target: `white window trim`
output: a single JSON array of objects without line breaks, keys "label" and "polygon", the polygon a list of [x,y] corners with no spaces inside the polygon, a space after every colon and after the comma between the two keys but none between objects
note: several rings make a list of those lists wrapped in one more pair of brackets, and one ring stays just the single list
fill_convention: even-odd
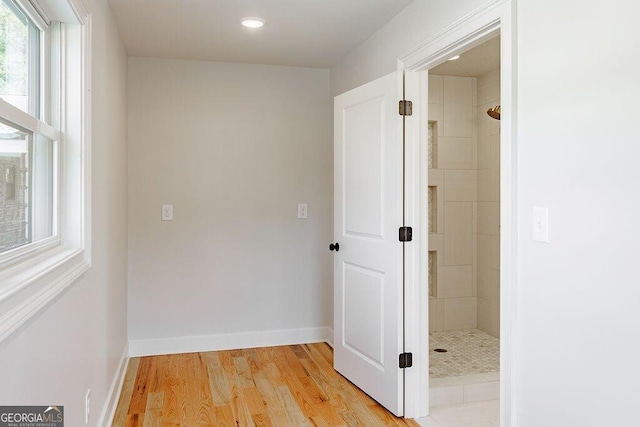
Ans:
[{"label": "white window trim", "polygon": [[[75,283],[91,266],[91,84],[91,16],[84,0],[66,0],[79,24],[62,25],[55,35],[61,42],[60,56],[62,67],[59,78],[55,80],[60,85],[50,89],[60,94],[60,138],[55,128],[40,125],[39,132],[58,140],[60,148],[59,223],[59,238],[46,239],[27,248],[28,258],[23,252],[15,263],[0,270],[0,343],[47,306],[59,295]],[[2,101],[0,105],[0,112],[12,114],[3,107]],[[65,64],[79,64],[79,66],[65,68]],[[53,4],[58,6],[64,2],[54,0]],[[82,84],[66,84],[66,80]],[[46,7],[39,8],[39,16]]]}]

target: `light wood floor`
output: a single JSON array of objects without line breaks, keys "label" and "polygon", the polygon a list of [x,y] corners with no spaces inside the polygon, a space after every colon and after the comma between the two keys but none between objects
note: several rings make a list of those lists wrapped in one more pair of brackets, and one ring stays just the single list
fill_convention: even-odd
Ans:
[{"label": "light wood floor", "polygon": [[327,343],[226,351],[131,358],[114,420],[114,426],[317,426],[418,426],[413,421],[396,418],[335,371],[332,366],[333,352]]}]

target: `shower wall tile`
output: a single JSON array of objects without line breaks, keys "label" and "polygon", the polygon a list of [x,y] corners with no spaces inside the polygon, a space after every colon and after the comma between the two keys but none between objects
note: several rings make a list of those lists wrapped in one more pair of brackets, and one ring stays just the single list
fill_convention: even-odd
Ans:
[{"label": "shower wall tile", "polygon": [[477,181],[477,201],[491,201],[491,169],[482,169],[478,170]]},{"label": "shower wall tile", "polygon": [[436,331],[440,331],[444,329],[444,299],[434,298],[430,298],[429,303],[429,328],[431,332]]},{"label": "shower wall tile", "polygon": [[[471,77],[472,83],[472,107],[477,107],[478,103],[478,95],[477,84],[477,80],[474,76],[472,79]],[[474,123],[475,125],[475,121],[474,119]]]},{"label": "shower wall tile", "polygon": [[428,102],[431,104],[444,104],[444,80],[443,76],[437,75],[429,75],[428,82]]},{"label": "shower wall tile", "polygon": [[[475,236],[477,233],[477,215],[478,203],[479,202],[475,201],[472,204],[472,214],[473,218],[472,223],[472,234]],[[474,246],[475,248],[475,244],[474,242]]]},{"label": "shower wall tile", "polygon": [[500,169],[499,165],[495,168],[490,169],[491,173],[490,192],[490,201],[499,202],[500,200]]},{"label": "shower wall tile", "polygon": [[473,169],[473,138],[464,138],[443,136],[439,138],[438,143],[437,163],[439,169]]},{"label": "shower wall tile", "polygon": [[478,328],[495,336],[499,336],[499,276],[500,190],[500,121],[491,118],[485,113],[488,109],[500,104],[500,70],[495,70],[477,78],[478,104],[477,112],[478,182],[477,253],[477,265]]},{"label": "shower wall tile", "polygon": [[492,317],[491,330],[489,333],[497,337],[500,337],[500,291],[499,272],[497,271],[498,277],[495,282],[495,287],[494,296],[492,300],[492,304],[491,313]]},{"label": "shower wall tile", "polygon": [[436,135],[441,138],[444,134],[444,119],[443,104],[431,104],[431,102],[428,106],[428,120],[431,121],[436,122]]},{"label": "shower wall tile", "polygon": [[490,285],[491,291],[490,293],[492,301],[499,301],[500,283],[500,271],[495,269],[490,269]]},{"label": "shower wall tile", "polygon": [[477,328],[485,332],[490,333],[492,321],[491,310],[491,303],[488,299],[478,298],[477,303],[478,316],[477,321]]},{"label": "shower wall tile", "polygon": [[451,298],[472,297],[472,265],[467,265],[465,266],[443,266],[438,269],[438,298]]},{"label": "shower wall tile", "polygon": [[428,174],[428,185],[431,186],[443,187],[444,183],[444,170],[436,169],[429,169]]},{"label": "shower wall tile", "polygon": [[499,235],[499,202],[478,202],[478,233],[482,234]]},{"label": "shower wall tile", "polygon": [[477,105],[481,105],[492,102],[497,101],[495,105],[499,105],[500,93],[500,69],[496,69],[485,74],[477,79]]},{"label": "shower wall tile", "polygon": [[444,201],[476,201],[478,188],[477,183],[477,172],[474,170],[445,170]]},{"label": "shower wall tile", "polygon": [[[489,123],[490,123],[490,134],[493,135],[491,136],[500,134],[500,120],[497,120],[491,119]],[[495,104],[497,105],[498,103],[496,100]]]},{"label": "shower wall tile", "polygon": [[444,76],[444,136],[455,137],[467,137],[471,138],[473,135],[473,83],[471,78],[460,77]]},{"label": "shower wall tile", "polygon": [[477,239],[478,265],[478,270],[477,297],[488,300],[491,298],[490,276],[491,242],[491,237],[483,234],[478,234]]},{"label": "shower wall tile", "polygon": [[477,108],[478,113],[477,128],[478,161],[477,169],[489,169],[491,166],[491,146],[490,141],[491,135],[490,131],[491,127],[490,121],[493,120],[485,113],[490,106],[490,104],[485,104]]},{"label": "shower wall tile", "polygon": [[491,168],[499,168],[500,164],[500,133],[490,135],[491,153]]},{"label": "shower wall tile", "polygon": [[478,111],[476,107],[472,108],[473,120],[473,134],[472,138],[473,142],[472,144],[473,148],[473,169],[478,169],[478,158],[479,154],[478,149]]},{"label": "shower wall tile", "polygon": [[[477,307],[468,301],[477,294],[477,253],[478,183],[477,170],[479,162],[478,139],[477,82],[475,78],[440,76],[429,75],[429,101],[428,120],[436,123],[438,135],[435,168],[429,170],[428,185],[436,187],[437,205],[436,233],[429,233],[429,249],[437,253],[437,296],[430,300],[430,330],[470,327],[477,323]],[[467,311],[459,316],[461,320],[444,322],[445,304],[449,307],[449,313]],[[486,163],[490,162],[491,156],[489,147]],[[490,127],[486,124],[485,131],[489,135]]]},{"label": "shower wall tile", "polygon": [[474,202],[474,230],[472,236],[473,240],[472,247],[473,254],[472,263],[472,296],[477,296],[477,271],[478,262],[477,241],[478,234],[475,230],[476,219],[477,215],[477,202]]},{"label": "shower wall tile", "polygon": [[491,263],[490,265],[491,269],[500,270],[500,235],[495,235],[491,237]]},{"label": "shower wall tile", "polygon": [[429,251],[435,251],[437,259],[437,269],[444,265],[444,234],[436,234],[430,233],[428,237],[429,241]]},{"label": "shower wall tile", "polygon": [[436,229],[437,233],[444,233],[444,171],[439,169],[430,169],[428,176],[428,186],[436,186],[436,195],[437,199],[436,204]]},{"label": "shower wall tile", "polygon": [[444,223],[444,265],[468,265],[472,263],[473,259],[472,245],[473,243],[473,202],[445,202]]},{"label": "shower wall tile", "polygon": [[477,327],[477,298],[473,297],[467,298],[458,298],[444,299],[444,330],[461,329],[472,329]]}]

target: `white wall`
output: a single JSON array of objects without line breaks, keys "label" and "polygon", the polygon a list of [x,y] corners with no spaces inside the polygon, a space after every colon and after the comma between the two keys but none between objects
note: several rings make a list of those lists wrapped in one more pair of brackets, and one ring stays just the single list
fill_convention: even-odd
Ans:
[{"label": "white wall", "polygon": [[[330,326],[332,277],[330,251],[332,211],[328,146],[329,70],[188,61],[129,58],[129,331],[131,340],[139,340]],[[163,222],[160,215],[162,203],[174,204],[174,221]],[[309,219],[297,220],[297,203],[308,203]]]},{"label": "white wall", "polygon": [[94,0],[89,4],[93,15],[92,54],[93,106],[92,159],[92,243],[93,265],[88,273],[40,314],[0,344],[0,404],[64,405],[66,426],[84,426],[84,394],[89,387],[92,391],[92,413],[89,425],[96,425],[110,385],[126,344],[126,269],[127,261],[126,218],[127,214],[126,125],[126,55],[107,1]]},{"label": "white wall", "polygon": [[[627,426],[637,424],[637,402],[640,373],[638,342],[640,335],[640,263],[638,259],[640,203],[639,193],[640,183],[640,147],[638,135],[640,86],[638,79],[640,30],[637,24],[640,4],[632,0],[601,2],[534,0],[519,0],[518,5],[518,82],[519,218],[519,357],[517,369],[518,389],[518,426]],[[550,244],[533,243],[531,239],[533,205],[550,207]]]},{"label": "white wall", "polygon": [[397,59],[403,54],[431,37],[458,19],[474,10],[485,2],[485,0],[414,0],[411,4],[357,48],[345,57],[331,69],[331,94],[334,96],[394,71],[397,69]]},{"label": "white wall", "polygon": [[[517,90],[518,210],[518,303],[515,335],[517,355],[513,372],[516,388],[513,397],[516,427],[627,426],[635,424],[640,367],[637,362],[640,331],[640,263],[638,257],[640,202],[637,196],[640,181],[637,102],[640,96],[638,46],[639,29],[635,21],[640,11],[640,4],[631,0],[599,2],[536,0],[517,1]],[[474,1],[456,2],[416,1],[332,70],[332,90],[334,95],[394,70],[397,56],[453,22],[479,3]],[[550,244],[532,243],[532,206],[550,207]],[[402,29],[397,25],[401,20],[409,24]]]}]

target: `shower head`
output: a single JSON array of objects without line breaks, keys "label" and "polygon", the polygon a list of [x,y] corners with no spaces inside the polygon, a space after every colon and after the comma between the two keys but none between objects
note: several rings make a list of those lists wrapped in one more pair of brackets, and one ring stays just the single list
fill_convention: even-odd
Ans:
[{"label": "shower head", "polygon": [[500,105],[487,109],[487,114],[492,118],[500,121],[501,109]]}]

